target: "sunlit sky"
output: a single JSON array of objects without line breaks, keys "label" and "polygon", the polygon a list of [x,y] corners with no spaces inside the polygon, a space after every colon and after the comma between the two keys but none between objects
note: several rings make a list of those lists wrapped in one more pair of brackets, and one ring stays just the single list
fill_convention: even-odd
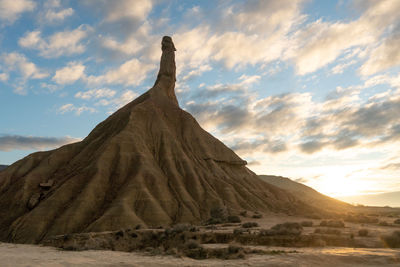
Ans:
[{"label": "sunlit sky", "polygon": [[176,92],[181,107],[194,115],[201,125],[249,162],[249,168],[258,174],[269,174],[285,176],[307,184],[324,193],[335,196],[394,191],[400,191],[400,74],[400,0],[317,1],[285,0],[233,1],[100,0],[64,1],[0,0],[0,164],[10,164],[34,151],[51,149],[84,138],[93,127],[119,108],[150,88],[154,83],[161,54],[160,42],[163,35],[171,35],[176,45],[177,83]]}]

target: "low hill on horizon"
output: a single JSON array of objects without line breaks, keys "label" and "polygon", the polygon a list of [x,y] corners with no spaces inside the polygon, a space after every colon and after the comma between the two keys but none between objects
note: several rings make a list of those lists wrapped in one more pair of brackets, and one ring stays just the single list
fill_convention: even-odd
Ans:
[{"label": "low hill on horizon", "polygon": [[258,175],[264,181],[275,186],[288,191],[296,197],[306,203],[315,207],[324,207],[325,209],[338,210],[342,210],[340,211],[351,209],[354,207],[351,204],[332,198],[321,193],[310,187],[298,182],[296,182],[286,177],[270,175]]},{"label": "low hill on horizon", "polygon": [[357,205],[378,206],[382,206],[380,207],[387,206],[399,208],[400,208],[400,191],[395,191],[397,192],[380,193],[376,194],[368,194],[362,195],[348,196],[340,197],[340,200],[353,204]]},{"label": "low hill on horizon", "polygon": [[0,165],[0,171],[8,167],[8,165]]}]

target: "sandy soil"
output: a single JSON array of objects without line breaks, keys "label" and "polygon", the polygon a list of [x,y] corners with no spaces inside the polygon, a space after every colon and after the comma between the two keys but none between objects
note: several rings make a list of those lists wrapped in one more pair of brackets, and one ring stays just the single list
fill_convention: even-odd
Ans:
[{"label": "sandy soil", "polygon": [[284,253],[269,255],[252,255],[244,260],[219,260],[215,259],[207,260],[195,260],[188,258],[178,258],[170,256],[149,256],[142,253],[131,253],[108,251],[83,251],[77,252],[63,251],[50,247],[27,245],[0,243],[0,252],[1,266],[14,267],[25,266],[123,266],[222,266],[323,266],[354,266],[374,266],[391,265],[395,266],[400,264],[400,249],[364,249],[342,248],[281,248],[273,247],[265,248],[271,251],[274,250],[286,251],[289,253]]}]

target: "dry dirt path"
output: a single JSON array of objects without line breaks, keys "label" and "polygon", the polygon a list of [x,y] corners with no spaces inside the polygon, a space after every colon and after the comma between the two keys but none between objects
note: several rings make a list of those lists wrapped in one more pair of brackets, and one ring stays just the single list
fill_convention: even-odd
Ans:
[{"label": "dry dirt path", "polygon": [[[93,266],[172,266],[271,266],[376,266],[389,265],[400,266],[400,249],[363,249],[341,248],[296,248],[297,253],[286,253],[274,255],[254,255],[250,256],[245,260],[228,260],[226,261],[214,259],[208,260],[195,260],[187,258],[178,258],[170,256],[148,256],[141,253],[130,253],[110,251],[82,251],[78,252],[62,251],[55,248],[30,245],[0,243],[0,266],[14,267],[25,266]],[[293,250],[293,248],[267,248],[271,250]]]}]

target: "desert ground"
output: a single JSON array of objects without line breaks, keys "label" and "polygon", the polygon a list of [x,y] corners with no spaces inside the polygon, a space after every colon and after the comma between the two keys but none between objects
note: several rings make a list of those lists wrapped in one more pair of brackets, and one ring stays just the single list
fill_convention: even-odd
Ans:
[{"label": "desert ground", "polygon": [[296,252],[292,252],[294,248],[285,248],[273,247],[265,249],[273,251],[288,251],[288,253],[282,253],[262,255],[252,255],[246,259],[238,260],[225,260],[215,259],[197,260],[186,257],[162,256],[157,256],[134,252],[100,251],[93,250],[85,251],[65,251],[50,247],[45,247],[41,246],[0,243],[0,250],[1,266],[9,267],[26,266],[110,266],[224,266],[321,266],[321,262],[326,266],[367,266],[398,265],[400,258],[400,251],[395,249],[377,249],[355,248],[334,248],[330,247],[320,248],[295,248]]},{"label": "desert ground", "polygon": [[[196,259],[196,254],[175,252],[171,253],[150,242],[138,249],[131,250],[132,245],[127,243],[128,232],[132,236],[151,232],[162,233],[166,231],[174,232],[175,228],[165,229],[148,229],[126,230],[114,232],[68,235],[68,241],[64,235],[61,242],[59,237],[44,243],[48,246],[0,243],[0,250],[1,266],[322,266],[354,266],[376,266],[389,265],[398,266],[400,262],[400,248],[388,248],[382,241],[381,237],[400,229],[400,225],[393,223],[399,218],[391,216],[387,217],[381,216],[377,221],[369,223],[356,223],[344,222],[344,227],[336,227],[320,226],[321,222],[326,220],[276,214],[261,214],[261,218],[254,218],[252,214],[240,217],[241,223],[220,223],[209,225],[197,226],[196,232],[183,230],[177,232],[177,237],[193,238],[197,236],[198,245],[193,248],[194,251],[200,247],[215,256]],[[295,246],[257,245],[257,234],[278,224],[305,221],[312,222],[312,226],[303,227],[301,234],[294,238],[304,237],[317,236],[322,239],[312,246],[302,246],[301,242]],[[251,241],[238,238],[234,240],[228,240],[236,228],[248,231],[240,234],[256,237]],[[229,253],[230,247],[240,248],[243,254]],[[245,229],[243,225],[250,222],[256,222],[257,226]],[[368,236],[359,236],[359,229],[368,229]],[[102,250],[106,240],[109,244],[113,243],[110,250]],[[288,233],[273,240],[279,243],[280,238],[287,238],[292,234]],[[349,240],[353,241],[354,248],[349,246]],[[229,251],[225,254],[214,252]],[[182,240],[182,246],[188,240]],[[332,242],[339,245],[331,246]],[[322,229],[319,234],[317,229]],[[226,233],[225,239],[221,238]]]}]

